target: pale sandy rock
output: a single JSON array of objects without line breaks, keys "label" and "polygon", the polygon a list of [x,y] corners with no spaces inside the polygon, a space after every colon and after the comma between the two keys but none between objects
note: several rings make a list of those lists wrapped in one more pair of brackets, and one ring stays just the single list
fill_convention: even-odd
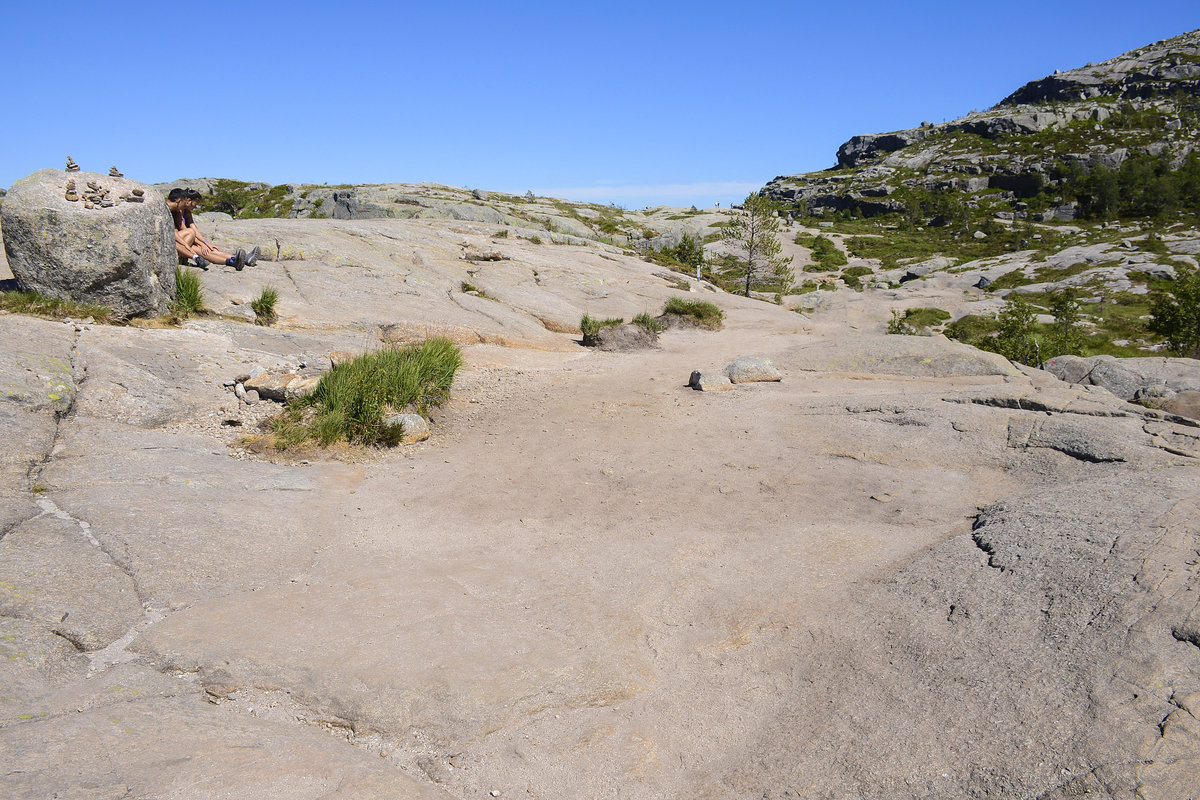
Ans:
[{"label": "pale sandy rock", "polygon": [[387,416],[384,421],[385,425],[402,427],[403,435],[400,441],[401,444],[413,444],[429,438],[430,432],[428,423],[421,415],[412,413],[403,413]]},{"label": "pale sandy rock", "polygon": [[769,382],[777,382],[782,380],[782,374],[769,359],[754,357],[740,357],[725,367],[724,372],[732,383]]},{"label": "pale sandy rock", "polygon": [[733,388],[732,383],[728,375],[723,372],[696,370],[691,373],[688,386],[698,391],[708,392],[719,391],[727,391]]}]

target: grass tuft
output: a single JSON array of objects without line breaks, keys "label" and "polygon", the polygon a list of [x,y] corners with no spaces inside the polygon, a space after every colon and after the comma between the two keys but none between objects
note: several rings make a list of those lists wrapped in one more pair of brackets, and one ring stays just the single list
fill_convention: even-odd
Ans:
[{"label": "grass tuft", "polygon": [[73,319],[84,319],[90,316],[98,323],[106,323],[113,321],[114,315],[111,309],[100,305],[79,303],[74,301],[45,296],[36,292],[11,291],[0,293],[0,309],[15,313],[26,314],[45,318],[58,319],[69,317]]},{"label": "grass tuft", "polygon": [[323,376],[313,392],[290,403],[271,426],[276,449],[285,450],[312,440],[324,447],[341,440],[364,445],[394,446],[404,434],[401,427],[385,423],[387,415],[411,409],[423,415],[446,399],[455,375],[462,363],[461,350],[448,339],[436,337],[419,344],[368,353],[334,367]]},{"label": "grass tuft", "polygon": [[580,328],[585,346],[593,346],[595,343],[595,338],[601,329],[606,327],[620,325],[624,323],[623,318],[612,318],[604,319],[592,318],[586,312],[582,317],[580,323]]},{"label": "grass tuft", "polygon": [[632,323],[643,327],[655,334],[660,333],[665,329],[665,325],[647,312],[644,311],[633,318]]},{"label": "grass tuft", "polygon": [[250,304],[256,316],[256,324],[268,326],[275,322],[278,318],[275,309],[278,299],[278,291],[271,286],[264,286],[261,291],[259,297]]},{"label": "grass tuft", "polygon": [[669,298],[662,313],[692,318],[700,325],[714,329],[720,328],[723,322],[723,312],[714,304],[708,301],[690,300],[677,296]]},{"label": "grass tuft", "polygon": [[176,288],[175,300],[172,306],[172,311],[178,316],[183,318],[205,312],[203,291],[198,273],[186,267],[176,266],[175,270]]}]

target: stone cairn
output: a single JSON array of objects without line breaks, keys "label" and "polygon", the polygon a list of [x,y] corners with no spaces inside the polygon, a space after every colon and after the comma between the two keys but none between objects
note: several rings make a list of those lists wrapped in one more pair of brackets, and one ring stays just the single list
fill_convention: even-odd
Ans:
[{"label": "stone cairn", "polygon": [[[88,209],[113,207],[122,201],[134,203],[144,203],[144,189],[134,188],[127,194],[115,199],[110,198],[110,191],[95,181],[87,181],[86,188],[82,194],[83,206]],[[81,198],[74,178],[69,178],[66,184],[64,197],[68,201],[77,203]],[[66,171],[70,173],[79,172],[81,168],[74,161],[72,157],[67,155]],[[109,176],[115,178],[125,177],[114,164],[109,171]]]},{"label": "stone cairn", "polygon": [[115,205],[116,201],[109,199],[109,190],[104,188],[95,181],[88,181],[83,196],[84,207],[90,209],[95,207],[108,208]]}]

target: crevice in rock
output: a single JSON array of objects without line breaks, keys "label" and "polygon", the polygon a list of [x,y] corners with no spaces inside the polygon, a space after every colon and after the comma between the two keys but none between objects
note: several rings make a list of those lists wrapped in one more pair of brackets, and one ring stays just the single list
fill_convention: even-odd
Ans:
[{"label": "crevice in rock", "polygon": [[68,631],[63,630],[56,628],[52,628],[49,632],[69,642],[78,652],[85,654],[89,653],[87,647],[79,638]]}]

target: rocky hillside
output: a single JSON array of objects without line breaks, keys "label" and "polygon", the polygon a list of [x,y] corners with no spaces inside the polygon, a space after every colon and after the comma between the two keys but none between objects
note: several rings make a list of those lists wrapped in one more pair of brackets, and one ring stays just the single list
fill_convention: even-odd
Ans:
[{"label": "rocky hillside", "polygon": [[[1131,156],[1167,156],[1176,167],[1195,149],[1200,138],[1200,31],[1194,31],[1105,61],[1030,82],[990,109],[941,124],[924,123],[909,130],[854,136],[837,150],[838,167],[821,173],[777,177],[765,187],[768,194],[815,214],[844,210],[868,216],[906,211],[906,199],[895,195],[904,188],[954,193],[974,208],[989,211],[1024,212],[1013,204],[1062,185],[1069,169],[1120,168]],[[1044,218],[1074,216],[1069,209],[1040,209]]]}]

